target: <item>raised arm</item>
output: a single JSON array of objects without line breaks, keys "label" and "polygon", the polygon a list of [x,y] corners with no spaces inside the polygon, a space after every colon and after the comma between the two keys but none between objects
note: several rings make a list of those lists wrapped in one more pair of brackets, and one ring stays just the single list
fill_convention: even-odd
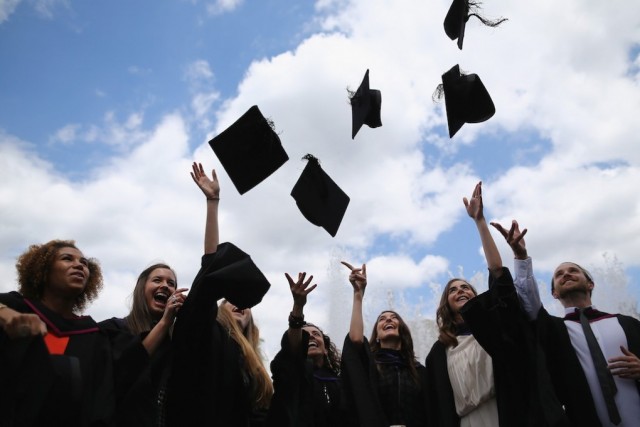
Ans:
[{"label": "raised arm", "polygon": [[491,223],[491,225],[501,233],[511,248],[514,254],[514,284],[523,308],[530,320],[535,320],[542,305],[536,280],[533,274],[532,261],[528,255],[524,238],[527,232],[527,229],[520,231],[518,222],[514,219],[508,232],[500,223]]},{"label": "raised arm", "polygon": [[215,170],[212,170],[212,177],[210,180],[204,171],[202,164],[193,162],[191,176],[194,181],[202,191],[206,197],[207,208],[207,212],[204,241],[204,254],[210,254],[216,252],[219,242],[218,210],[220,198],[220,187]]},{"label": "raised arm", "polygon": [[463,202],[469,216],[474,220],[480,236],[489,271],[496,278],[501,276],[503,266],[500,254],[491,234],[483,212],[482,189],[482,184],[480,181],[475,187],[470,201],[464,196]]},{"label": "raised arm", "polygon": [[365,290],[367,283],[366,268],[366,264],[363,264],[361,268],[355,268],[349,263],[342,261],[341,263],[351,270],[349,277],[349,282],[351,283],[354,292],[353,297],[352,313],[350,325],[349,336],[350,340],[355,343],[360,344],[364,342],[364,330],[362,304]]},{"label": "raised arm", "polygon": [[302,327],[304,324],[304,314],[303,309],[307,301],[307,295],[317,287],[317,284],[309,286],[314,277],[311,274],[305,282],[306,272],[298,273],[298,278],[295,283],[288,273],[284,273],[288,280],[294,303],[289,318],[289,327],[287,333],[291,350],[294,354],[299,351],[302,338]]}]

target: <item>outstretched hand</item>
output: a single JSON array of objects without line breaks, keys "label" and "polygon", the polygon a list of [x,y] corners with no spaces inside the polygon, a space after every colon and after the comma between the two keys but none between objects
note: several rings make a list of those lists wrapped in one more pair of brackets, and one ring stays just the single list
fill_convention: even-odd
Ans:
[{"label": "outstretched hand", "polygon": [[527,229],[520,231],[519,226],[517,221],[513,219],[511,227],[508,232],[500,223],[491,222],[490,224],[500,232],[503,236],[511,248],[516,258],[524,260],[528,256],[524,237],[527,233]]},{"label": "outstretched hand", "polygon": [[361,268],[355,268],[350,264],[344,261],[341,261],[341,265],[342,264],[351,270],[349,277],[349,281],[354,289],[354,293],[360,293],[363,295],[367,285],[367,281],[366,264],[363,264]]},{"label": "outstretched hand", "polygon": [[313,284],[312,286],[309,286],[313,279],[313,275],[310,275],[309,277],[305,282],[306,272],[298,273],[298,278],[295,282],[288,273],[284,273],[289,283],[290,288],[294,301],[294,305],[301,308],[305,306],[307,301],[307,295],[314,290],[317,286],[317,284]]},{"label": "outstretched hand", "polygon": [[624,347],[622,345],[620,348],[624,355],[624,356],[615,357],[608,360],[609,364],[608,366],[612,374],[622,378],[640,380],[640,359],[633,353]]},{"label": "outstretched hand", "polygon": [[475,187],[470,200],[463,196],[463,202],[469,216],[476,221],[484,219],[482,197],[482,182],[479,182]]},{"label": "outstretched hand", "polygon": [[219,199],[220,187],[216,173],[214,168],[212,171],[212,178],[210,179],[206,174],[201,163],[194,162],[192,166],[193,171],[191,172],[191,176],[194,181],[206,196],[207,200],[215,200]]}]

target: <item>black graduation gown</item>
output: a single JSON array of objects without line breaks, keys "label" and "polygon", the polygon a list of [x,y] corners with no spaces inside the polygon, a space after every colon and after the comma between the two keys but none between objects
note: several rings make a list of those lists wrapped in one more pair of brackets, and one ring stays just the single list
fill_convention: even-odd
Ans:
[{"label": "black graduation gown", "polygon": [[[145,368],[117,407],[116,416],[116,423],[118,427],[155,427],[164,425],[164,401],[166,389],[166,382],[170,371],[171,351],[170,341],[167,337],[156,350]],[[120,339],[114,343],[115,350],[118,355],[127,348],[131,339],[137,338],[130,332],[125,320],[121,318],[109,318],[97,324],[101,329],[120,332]],[[143,338],[148,333],[144,333],[139,338]]]},{"label": "black graduation gown", "polygon": [[24,313],[35,313],[47,324],[48,332],[53,337],[69,337],[63,354],[51,355],[42,336],[14,339],[10,339],[0,330],[0,415],[0,425],[5,426],[68,426],[91,427],[115,425],[113,419],[116,405],[129,388],[137,373],[148,361],[147,353],[139,340],[132,340],[119,357],[115,359],[112,342],[117,339],[117,335],[100,330],[91,317],[85,316],[72,319],[65,319],[38,302],[25,300],[17,291],[0,295],[0,301],[15,310]]},{"label": "black graduation gown", "polygon": [[[362,427],[388,427],[391,423],[388,418],[387,414],[392,406],[406,407],[404,424],[408,427],[422,427],[427,425],[426,392],[426,371],[424,366],[418,363],[416,367],[419,381],[419,391],[413,392],[409,395],[399,390],[382,390],[378,369],[374,355],[370,351],[368,340],[365,337],[362,345],[354,344],[347,335],[345,339],[342,354],[341,373],[348,407],[356,410],[357,424]],[[382,398],[381,393],[390,396],[397,396],[391,400]]]},{"label": "black graduation gown", "polygon": [[[574,425],[584,427],[602,427],[593,404],[593,398],[581,365],[576,355],[563,319],[549,314],[543,306],[539,313],[536,321],[539,341],[546,355],[548,365],[552,383],[561,402],[564,406],[568,417]],[[626,336],[629,350],[636,355],[640,355],[640,321],[631,317],[618,314],[616,316]],[[636,382],[639,394],[640,392],[640,383]]]},{"label": "black graduation gown", "polygon": [[[532,327],[521,308],[510,272],[505,267],[500,278],[489,277],[489,290],[470,300],[461,310],[462,316],[474,337],[492,359],[498,413],[500,426],[529,426],[533,427],[546,426],[566,426],[568,422],[560,404],[553,391],[540,348],[537,347]],[[433,346],[425,362],[427,369],[428,400],[430,423],[437,426],[448,427],[456,427],[460,425],[460,420],[456,412],[452,388],[448,374],[446,349],[442,342],[437,341]]]},{"label": "black graduation gown", "polygon": [[281,343],[281,348],[271,363],[271,369],[274,386],[274,394],[268,414],[267,423],[268,427],[347,427],[351,425],[347,416],[340,378],[327,369],[316,369],[307,358],[309,335],[304,329],[302,332],[301,351],[296,354],[292,353],[289,343],[287,332],[284,333]]},{"label": "black graduation gown", "polygon": [[266,416],[266,412],[252,410],[250,399],[250,383],[243,368],[242,352],[237,343],[230,337],[229,333],[216,319],[218,307],[216,302],[223,297],[223,291],[214,283],[207,282],[205,276],[217,268],[216,255],[220,253],[221,243],[217,253],[203,255],[201,268],[193,282],[191,289],[177,317],[172,338],[172,368],[168,382],[168,393],[166,406],[168,426],[175,427],[207,426],[244,427],[263,426]]}]

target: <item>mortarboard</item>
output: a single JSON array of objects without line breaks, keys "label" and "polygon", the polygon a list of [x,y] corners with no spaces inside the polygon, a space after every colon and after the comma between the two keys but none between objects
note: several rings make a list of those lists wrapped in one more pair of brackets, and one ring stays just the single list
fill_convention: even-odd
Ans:
[{"label": "mortarboard", "polygon": [[231,243],[226,242],[219,245],[212,263],[208,266],[201,283],[197,286],[201,288],[209,286],[216,289],[216,293],[220,298],[224,298],[240,309],[251,308],[259,303],[271,286],[269,282],[252,260],[250,256]]},{"label": "mortarboard", "polygon": [[444,94],[448,126],[450,138],[462,127],[464,123],[479,123],[487,120],[495,114],[495,107],[491,98],[488,92],[477,74],[470,74],[466,75],[460,73],[459,65],[456,65],[442,75],[442,84]]},{"label": "mortarboard", "polygon": [[453,40],[458,39],[457,44],[460,50],[462,49],[466,24],[469,18],[469,0],[453,0],[453,1],[448,11],[444,21],[444,26],[445,32],[450,39]]},{"label": "mortarboard", "polygon": [[484,18],[480,13],[480,2],[476,0],[453,0],[451,5],[448,11],[443,24],[445,32],[451,40],[457,39],[457,44],[460,50],[462,50],[466,26],[467,22],[471,16],[475,17],[485,25],[491,27],[496,27],[508,19],[505,18],[491,19]]},{"label": "mortarboard", "polygon": [[308,162],[291,192],[291,196],[295,199],[297,205],[304,217],[313,224],[324,228],[331,236],[335,237],[350,200],[350,199],[324,171],[321,167],[317,158],[308,153],[303,159],[307,158]]},{"label": "mortarboard", "polygon": [[258,107],[254,105],[228,128],[209,141],[209,144],[218,158],[239,193],[243,194],[257,185],[273,173],[289,159],[282,146],[280,139],[271,126],[261,113]]},{"label": "mortarboard", "polygon": [[350,99],[352,111],[352,139],[354,139],[360,128],[365,124],[372,128],[383,126],[380,119],[381,103],[381,91],[369,88],[369,71],[367,68],[363,81],[355,93]]}]

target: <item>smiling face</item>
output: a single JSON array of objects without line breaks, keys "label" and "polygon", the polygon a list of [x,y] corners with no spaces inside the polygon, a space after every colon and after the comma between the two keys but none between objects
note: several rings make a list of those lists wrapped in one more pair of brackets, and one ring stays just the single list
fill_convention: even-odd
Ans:
[{"label": "smiling face", "polygon": [[476,296],[476,294],[472,286],[468,283],[462,280],[455,280],[450,283],[447,289],[447,302],[451,311],[454,316],[458,316],[461,308],[471,299]]},{"label": "smiling face", "polygon": [[248,308],[244,309],[239,309],[234,305],[228,302],[223,303],[220,308],[228,310],[231,314],[233,318],[238,324],[243,332],[244,334],[246,331],[252,316],[251,309]]},{"label": "smiling face", "polygon": [[64,298],[74,299],[83,293],[89,279],[89,262],[84,256],[80,250],[72,247],[61,247],[57,252],[50,267],[48,282],[43,293],[55,294]]},{"label": "smiling face", "polygon": [[167,268],[156,268],[150,272],[145,282],[144,293],[145,301],[151,313],[154,317],[160,317],[163,315],[168,299],[176,290],[176,278],[174,272]]},{"label": "smiling face", "polygon": [[324,362],[324,357],[329,353],[325,345],[323,334],[317,327],[309,325],[303,327],[304,330],[309,333],[310,337],[308,346],[307,357],[313,359],[315,365],[319,367],[323,366]]},{"label": "smiling face", "polygon": [[400,335],[400,322],[397,314],[390,311],[386,311],[381,313],[378,317],[376,324],[376,330],[377,338],[382,342],[391,339],[399,339]]},{"label": "smiling face", "polygon": [[590,296],[594,286],[592,279],[585,274],[585,271],[575,263],[566,262],[559,265],[554,272],[553,277],[553,289],[552,293],[554,298],[561,299],[573,293],[581,293]]}]

